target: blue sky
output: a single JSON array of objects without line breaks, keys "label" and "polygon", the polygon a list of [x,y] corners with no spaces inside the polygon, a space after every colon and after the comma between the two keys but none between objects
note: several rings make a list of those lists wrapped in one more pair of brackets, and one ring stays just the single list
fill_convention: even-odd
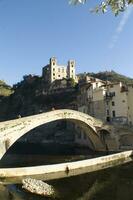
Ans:
[{"label": "blue sky", "polygon": [[98,2],[94,0],[92,5],[90,0],[86,5],[80,6],[71,6],[68,4],[68,0],[0,0],[0,79],[4,80],[9,84],[13,84],[22,80],[23,75],[32,74],[41,75],[42,67],[48,63],[51,56],[56,56],[59,64],[66,64],[69,59],[75,59],[77,64],[77,73],[82,72],[95,72],[107,70],[114,70],[122,74],[133,77],[133,38],[132,40],[133,32],[133,20],[132,22],[133,13],[131,7],[127,12],[115,17],[109,11],[106,15],[89,13],[89,9]]}]

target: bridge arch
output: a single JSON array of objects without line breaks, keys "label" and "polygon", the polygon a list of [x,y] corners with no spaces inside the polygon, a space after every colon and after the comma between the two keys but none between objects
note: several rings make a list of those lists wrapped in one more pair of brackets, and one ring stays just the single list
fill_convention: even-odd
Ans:
[{"label": "bridge arch", "polygon": [[77,111],[65,109],[61,109],[63,110],[56,110],[45,113],[40,114],[22,118],[14,120],[3,122],[0,123],[0,158],[4,157],[3,156],[10,147],[21,137],[33,129],[49,122],[65,119],[73,121],[76,124],[84,130],[88,135],[88,136],[93,143],[95,150],[100,151],[106,150],[105,149],[105,147],[98,133],[97,132],[96,127],[101,126],[102,122],[86,114]]}]

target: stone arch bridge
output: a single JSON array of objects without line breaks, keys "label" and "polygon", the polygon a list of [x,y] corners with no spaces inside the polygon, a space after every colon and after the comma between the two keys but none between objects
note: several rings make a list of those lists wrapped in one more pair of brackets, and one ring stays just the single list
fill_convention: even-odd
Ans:
[{"label": "stone arch bridge", "polygon": [[105,144],[103,142],[100,137],[100,132],[96,130],[102,128],[102,122],[86,114],[77,111],[66,109],[64,109],[60,110],[56,110],[31,116],[13,120],[2,122],[0,122],[0,159],[1,159],[8,149],[21,137],[33,129],[46,123],[58,120],[66,119],[71,121],[76,124],[80,127],[87,133],[89,138],[92,142],[96,151],[102,151],[106,150]]}]

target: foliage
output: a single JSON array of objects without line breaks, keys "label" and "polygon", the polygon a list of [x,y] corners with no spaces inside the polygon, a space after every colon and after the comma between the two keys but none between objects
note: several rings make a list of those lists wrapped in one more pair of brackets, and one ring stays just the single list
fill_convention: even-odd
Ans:
[{"label": "foliage", "polygon": [[88,73],[87,75],[100,79],[105,81],[118,82],[122,82],[127,84],[132,83],[133,85],[133,79],[130,78],[123,75],[119,74],[112,70],[113,71],[107,71],[96,73]]},{"label": "foliage", "polygon": [[73,87],[75,87],[76,84],[74,79],[73,78],[69,78],[71,79],[68,79],[68,86]]},{"label": "foliage", "polygon": [[[101,1],[101,3],[94,8],[93,11],[97,13],[97,12],[102,11],[104,14],[108,9],[109,7],[115,15],[117,15],[121,12],[125,11],[125,10],[128,6],[128,5],[132,4],[131,5],[133,4],[133,0],[103,0],[105,1]],[[76,5],[77,4],[83,4],[87,2],[87,0],[70,0],[69,2],[72,4]]]},{"label": "foliage", "polygon": [[5,81],[0,80],[0,97],[10,96],[13,92],[12,88],[4,82]]},{"label": "foliage", "polygon": [[0,87],[2,85],[6,85],[6,83],[2,80],[0,80]]}]

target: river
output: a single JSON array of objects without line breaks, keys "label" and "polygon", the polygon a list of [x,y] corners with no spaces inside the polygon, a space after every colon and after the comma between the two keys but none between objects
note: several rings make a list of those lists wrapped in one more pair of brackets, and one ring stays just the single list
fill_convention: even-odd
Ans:
[{"label": "river", "polygon": [[[54,186],[55,190],[57,191],[57,195],[55,199],[66,200],[133,200],[133,162],[131,162],[115,167],[91,173],[87,173],[82,175],[56,180],[49,181],[48,183]],[[7,167],[12,166],[12,167],[17,166],[27,166],[31,164],[33,165],[43,163],[41,164],[48,163],[54,163],[74,160],[78,160],[90,157],[93,155],[86,155],[80,154],[70,155],[70,151],[67,155],[61,155],[31,154],[23,154],[22,149],[20,155],[17,155],[14,153],[7,155],[5,160],[7,161]],[[28,193],[21,188],[21,185],[14,185],[12,184],[7,186],[0,186],[0,200],[37,200],[48,199],[43,197],[31,194]],[[4,161],[3,167],[6,162]]]}]

